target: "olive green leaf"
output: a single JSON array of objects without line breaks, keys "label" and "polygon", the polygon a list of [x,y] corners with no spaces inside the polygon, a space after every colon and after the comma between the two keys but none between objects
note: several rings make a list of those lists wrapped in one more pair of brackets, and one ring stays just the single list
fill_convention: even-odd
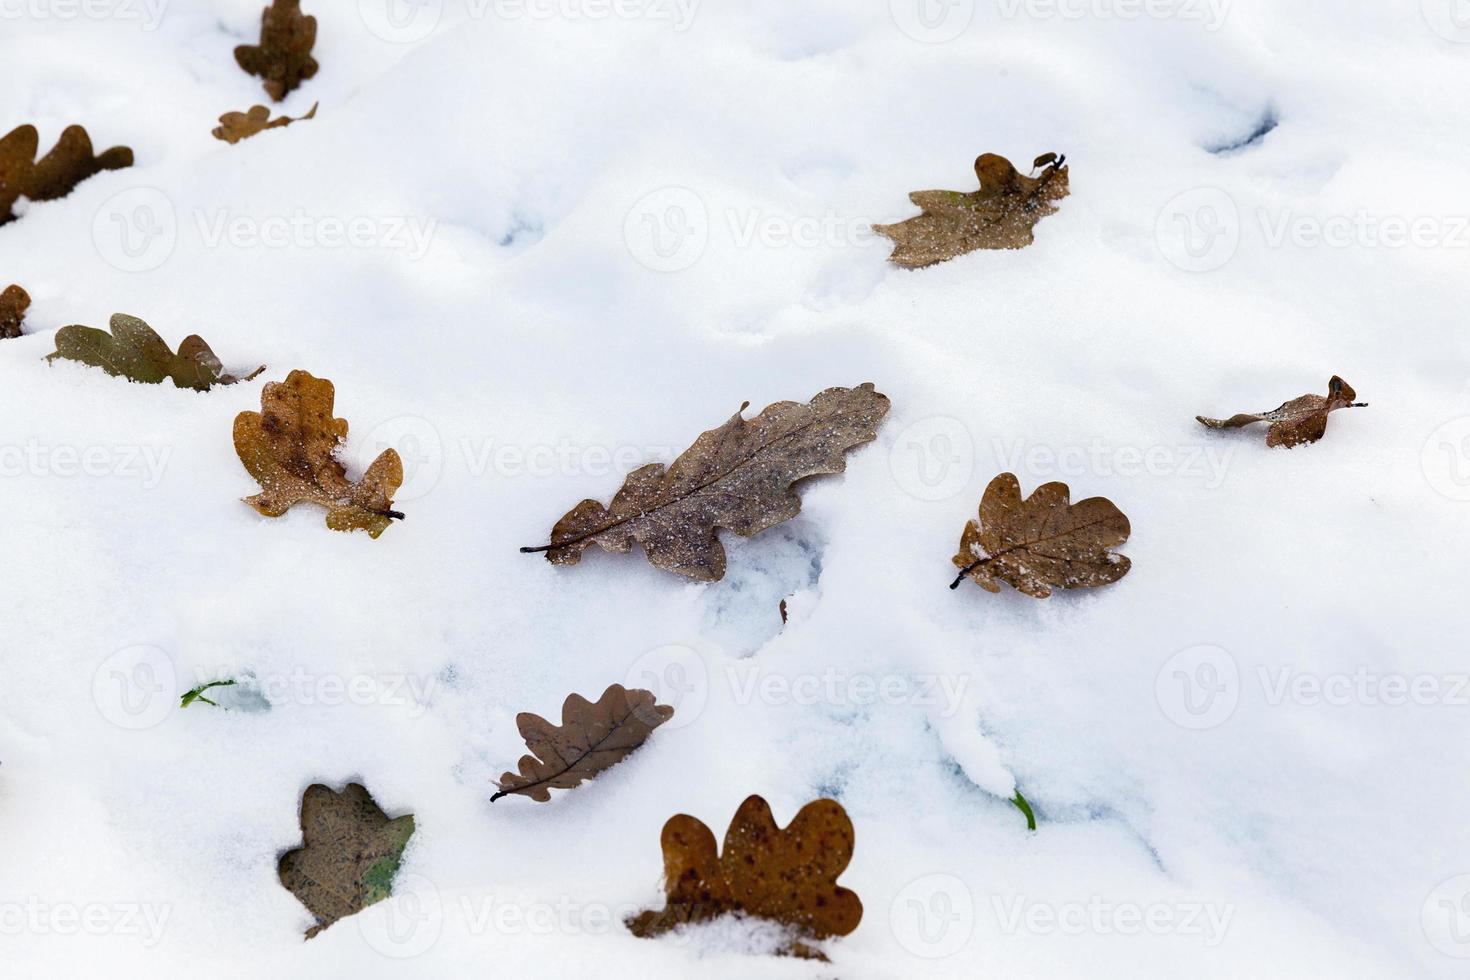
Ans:
[{"label": "olive green leaf", "polygon": [[918,191],[909,197],[924,213],[898,223],[874,225],[873,230],[897,243],[889,260],[900,266],[919,269],[980,249],[1020,249],[1034,243],[1034,227],[1042,218],[1057,212],[1060,200],[1069,194],[1069,172],[1064,157],[1049,153],[1036,158],[1034,168],[1044,168],[1036,178],[1020,174],[1008,160],[992,153],[977,157],[974,167],[981,184],[979,191],[966,193],[943,190]]},{"label": "olive green leaf", "polygon": [[1241,413],[1224,420],[1197,416],[1197,421],[1210,428],[1239,428],[1261,421],[1270,422],[1266,440],[1268,447],[1292,447],[1318,441],[1325,435],[1329,414],[1335,410],[1354,407],[1367,407],[1367,403],[1355,403],[1356,391],[1341,378],[1334,375],[1328,383],[1328,396],[1307,394],[1287,402],[1270,411],[1258,413]]},{"label": "olive green leaf", "polygon": [[155,331],[143,320],[124,314],[115,314],[110,321],[110,332],[83,326],[67,326],[58,330],[55,337],[56,351],[47,357],[48,361],[60,358],[77,361],[101,368],[109,374],[142,383],[157,384],[169,378],[177,387],[205,391],[215,385],[227,385],[254,378],[264,370],[262,366],[243,379],[224,373],[220,362],[206,342],[195,334],[184,339],[176,355]]},{"label": "olive green leaf", "polygon": [[300,815],[303,846],[286,852],[279,860],[278,875],[282,885],[294,894],[318,920],[305,934],[308,940],[343,917],[350,916],[390,895],[405,847],[416,829],[412,814],[390,820],[363,785],[350,782],[340,794],[321,784],[311,785],[302,796]]},{"label": "olive green leaf", "polygon": [[334,385],[297,369],[283,382],[266,383],[261,394],[262,412],[240,412],[235,421],[233,434],[236,451],[247,471],[263,488],[262,492],[245,500],[262,515],[279,518],[297,503],[308,502],[328,507],[327,523],[332,529],[344,531],[364,529],[375,539],[402,513],[392,509],[392,497],[404,481],[403,467],[398,453],[390,448],[380,454],[357,484],[351,483],[335,454],[349,430],[346,419],[333,418]]},{"label": "olive green leaf", "polygon": [[240,45],[234,51],[237,64],[248,73],[261,77],[266,91],[275,102],[281,101],[303,81],[311,78],[317,73],[319,65],[310,53],[316,40],[317,22],[315,17],[302,15],[299,0],[275,0],[263,12],[259,45]]}]

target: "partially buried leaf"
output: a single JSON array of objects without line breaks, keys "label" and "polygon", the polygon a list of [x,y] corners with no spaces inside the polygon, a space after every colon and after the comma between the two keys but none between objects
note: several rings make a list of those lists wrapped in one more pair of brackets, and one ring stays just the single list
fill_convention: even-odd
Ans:
[{"label": "partially buried leaf", "polygon": [[304,936],[310,939],[340,919],[356,913],[390,895],[403,852],[415,829],[413,815],[389,819],[362,785],[351,782],[340,794],[321,784],[311,785],[302,796],[300,815],[303,846],[285,853],[278,863],[279,880],[317,918],[317,923]]},{"label": "partially buried leaf", "polygon": [[979,509],[979,519],[967,522],[954,563],[962,571],[950,587],[956,589],[967,576],[990,593],[1000,592],[999,582],[1007,582],[1020,591],[1037,598],[1049,597],[1053,588],[1069,589],[1099,586],[1117,581],[1131,569],[1129,558],[1108,550],[1125,544],[1131,531],[1128,519],[1109,499],[1094,497],[1070,505],[1068,485],[1058,482],[1045,484],[1023,501],[1016,476],[1005,472],[994,479],[985,490]]},{"label": "partially buried leaf", "polygon": [[1035,167],[1044,168],[1036,178],[1020,174],[1006,158],[991,153],[977,157],[974,167],[981,185],[979,190],[967,193],[943,190],[917,191],[909,197],[924,213],[898,223],[873,226],[874,231],[896,242],[889,260],[900,266],[919,269],[980,249],[1020,249],[1034,243],[1034,227],[1042,218],[1058,211],[1058,202],[1069,194],[1069,174],[1064,157],[1049,153],[1037,158]]},{"label": "partially buried leaf", "polygon": [[403,482],[402,460],[394,449],[387,449],[374,460],[358,484],[351,483],[335,454],[348,433],[348,421],[333,417],[334,385],[297,369],[285,381],[265,384],[261,396],[262,412],[240,412],[234,423],[234,446],[245,468],[264,490],[246,501],[262,515],[279,518],[297,503],[308,502],[328,507],[327,525],[339,531],[365,530],[375,539],[402,513],[392,509],[392,498]]},{"label": "partially buried leaf", "polygon": [[254,106],[245,113],[235,112],[226,113],[220,117],[220,125],[211,132],[216,138],[233,144],[269,129],[286,127],[295,122],[313,119],[318,107],[315,103],[309,112],[298,118],[286,116],[270,119],[270,108],[260,105]]},{"label": "partially buried leaf", "polygon": [[518,772],[504,772],[492,802],[506,795],[521,794],[539,802],[548,802],[551,788],[570,789],[619,763],[642,744],[654,729],[673,715],[674,708],[657,704],[654,694],[643,690],[628,690],[614,683],[595,704],[574,693],[565,699],[562,711],[562,725],[558,727],[538,715],[524,712],[517,715],[517,726],[532,754],[521,757]]},{"label": "partially buried leaf", "polygon": [[28,292],[18,285],[10,285],[0,295],[0,338],[8,339],[20,337],[22,333],[22,325],[31,301]]},{"label": "partially buried leaf", "polygon": [[839,802],[823,799],[805,805],[786,829],[778,828],[766,800],[753,794],[738,809],[725,836],[723,853],[718,853],[713,833],[701,820],[682,814],[671,817],[661,834],[666,904],[662,910],[648,910],[626,919],[627,926],[637,937],[655,937],[687,923],[705,922],[728,914],[741,914],[782,924],[796,934],[784,952],[821,958],[821,954],[802,941],[818,941],[851,933],[862,919],[862,905],[857,895],[835,882],[851,861],[855,837],[852,824]]},{"label": "partially buried leaf", "polygon": [[1269,447],[1292,447],[1317,441],[1325,435],[1329,413],[1339,409],[1355,407],[1367,407],[1367,403],[1355,403],[1356,391],[1341,378],[1334,375],[1328,382],[1328,396],[1308,394],[1287,402],[1268,412],[1239,414],[1223,420],[1197,416],[1199,422],[1210,428],[1239,428],[1261,421],[1270,422],[1266,442]]},{"label": "partially buried leaf", "polygon": [[873,439],[890,403],[867,382],[855,388],[829,388],[806,404],[779,401],[748,422],[739,411],[724,425],[706,432],[669,467],[653,463],[631,472],[609,508],[592,499],[584,500],[554,525],[549,545],[521,549],[524,553],[545,552],[551,563],[573,565],[593,543],[610,552],[627,552],[635,542],[642,545],[652,565],[706,582],[723,578],[726,557],[715,530],[723,527],[747,537],[798,515],[802,503],[793,485],[809,476],[844,472],[846,452]]},{"label": "partially buried leaf", "polygon": [[133,151],[126,147],[114,147],[95,157],[91,141],[84,127],[73,125],[65,129],[55,147],[38,161],[39,134],[33,125],[21,125],[0,139],[0,226],[16,219],[13,206],[22,197],[32,201],[47,201],[63,198],[81,182],[103,171],[120,169],[133,166]]},{"label": "partially buried leaf", "polygon": [[311,53],[316,38],[317,22],[315,17],[303,15],[299,0],[275,0],[263,12],[259,45],[242,45],[235,48],[235,59],[243,70],[264,80],[264,88],[274,101],[282,101],[287,95],[316,74],[319,66]]},{"label": "partially buried leaf", "polygon": [[46,360],[69,359],[99,367],[111,375],[124,377],[136,382],[156,384],[169,379],[178,387],[204,391],[215,385],[227,385],[256,377],[265,367],[259,368],[243,379],[224,373],[220,362],[206,342],[195,334],[184,339],[176,355],[155,331],[143,320],[124,314],[115,314],[110,321],[110,332],[83,326],[67,326],[58,330],[55,337],[56,349]]}]

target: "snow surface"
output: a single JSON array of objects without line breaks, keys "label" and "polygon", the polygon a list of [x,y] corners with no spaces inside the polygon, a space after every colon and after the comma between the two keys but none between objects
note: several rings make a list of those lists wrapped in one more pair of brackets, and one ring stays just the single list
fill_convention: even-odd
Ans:
[{"label": "snow surface", "polygon": [[[548,6],[425,1],[386,21],[381,0],[306,0],[320,21],[319,73],[277,110],[319,117],[230,147],[209,136],[217,115],[265,100],[230,52],[256,36],[260,0],[173,0],[154,25],[142,0],[77,9],[66,0],[0,0],[0,128],[34,122],[48,148],[67,123],[137,151],[134,169],[101,175],[0,230],[0,278],[33,294],[27,337],[0,342],[0,551],[6,559],[0,745],[0,974],[17,977],[658,977],[749,978],[1462,976],[1470,949],[1465,600],[1470,470],[1469,214],[1470,40],[1450,0],[1241,0],[1228,4],[1065,0],[937,2],[822,0]],[[625,469],[675,453],[735,410],[870,380],[894,402],[878,440],[805,492],[801,517],[748,541],[726,537],[731,573],[717,585],[693,585],[633,557],[594,553],[570,570],[519,554],[580,498],[610,499]],[[658,830],[680,811],[722,830],[747,794],[764,794],[783,825],[810,799],[837,797],[856,823],[857,853],[843,878],[867,909],[859,930],[828,945],[831,965],[749,954],[772,937],[734,923],[649,942],[616,925],[622,914],[660,903]],[[294,367],[334,380],[354,474],[388,444],[409,459],[403,521],[379,538],[331,533],[311,507],[268,521],[238,501],[255,490],[230,445],[231,419]],[[1116,586],[1049,599],[947,589],[955,545],[988,480],[1002,470],[1113,499],[1132,519],[1131,574]],[[891,268],[865,224],[910,216],[909,190],[974,187],[971,160],[984,153],[1069,155],[1072,193],[1026,251],[976,254],[918,273]],[[297,802],[307,784],[356,780],[418,823],[395,898],[302,943],[311,916],[275,879],[278,853],[298,843]],[[652,684],[679,713],[624,765],[546,805],[487,797],[523,751],[513,719],[616,682]],[[232,368],[270,367],[259,380],[202,394],[128,383],[80,365],[43,363],[55,327],[141,315],[172,343],[197,330]],[[1323,386],[1337,372],[1372,406],[1336,414],[1321,444],[1268,452],[1262,431],[1206,433],[1193,417],[1262,409]],[[231,675],[225,710],[176,707],[179,691]],[[355,218],[373,245],[313,247],[306,235]],[[1428,220],[1420,242],[1391,246],[1374,234],[1411,218]],[[1006,799],[1018,785],[1039,812],[1036,834]],[[249,239],[301,216],[282,246]],[[1313,243],[1317,223],[1348,238]]]}]

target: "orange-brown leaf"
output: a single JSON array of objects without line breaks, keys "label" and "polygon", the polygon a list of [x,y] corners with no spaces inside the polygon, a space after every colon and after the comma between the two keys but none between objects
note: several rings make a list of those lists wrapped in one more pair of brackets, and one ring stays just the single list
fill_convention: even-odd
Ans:
[{"label": "orange-brown leaf", "polygon": [[114,147],[94,156],[91,140],[83,126],[70,126],[65,129],[55,147],[39,160],[35,159],[39,146],[39,135],[34,126],[21,125],[0,139],[0,226],[16,219],[13,209],[18,200],[45,201],[63,198],[81,182],[98,173],[133,166],[133,151],[126,147]]},{"label": "orange-brown leaf", "polygon": [[565,699],[562,711],[562,724],[558,727],[539,715],[523,712],[517,716],[518,730],[533,754],[521,757],[518,772],[504,772],[492,801],[507,795],[521,794],[539,802],[548,802],[551,788],[570,789],[619,763],[642,744],[655,728],[673,716],[674,708],[656,703],[655,695],[645,690],[628,690],[614,683],[595,704],[574,693]]},{"label": "orange-brown leaf", "polygon": [[273,120],[270,117],[270,110],[267,106],[256,105],[245,113],[230,112],[220,116],[220,125],[211,132],[216,138],[233,144],[269,129],[286,127],[295,122],[313,119],[317,111],[318,105],[314,104],[310,111],[301,117],[295,118],[284,115]]},{"label": "orange-brown leaf", "polygon": [[855,837],[852,824],[840,803],[825,799],[806,804],[786,829],[778,828],[766,800],[754,794],[741,803],[725,836],[723,853],[717,853],[714,835],[702,821],[680,813],[666,822],[661,837],[665,868],[666,906],[661,910],[646,910],[625,921],[635,936],[654,937],[686,923],[706,921],[734,913],[781,923],[796,935],[786,952],[820,956],[801,941],[818,941],[851,933],[862,919],[862,903],[855,893],[836,884],[852,857]]},{"label": "orange-brown leaf", "polygon": [[275,0],[263,12],[259,45],[240,45],[235,50],[235,57],[240,67],[250,74],[261,77],[266,91],[274,101],[282,101],[288,94],[317,73],[319,65],[310,54],[316,40],[317,22],[315,17],[303,15],[299,0]]},{"label": "orange-brown leaf", "polygon": [[1132,567],[1128,558],[1109,550],[1124,545],[1131,531],[1128,519],[1109,499],[1093,497],[1071,505],[1069,486],[1058,482],[1045,484],[1023,501],[1017,477],[1005,472],[990,482],[980,504],[978,520],[967,522],[954,563],[962,571],[950,588],[957,588],[967,576],[992,594],[1000,591],[999,581],[1008,583],[1020,591],[1037,598],[1049,597],[1053,588],[1079,588],[1100,586],[1120,580]]},{"label": "orange-brown leaf", "polygon": [[896,242],[889,260],[900,266],[919,269],[980,249],[1020,249],[1034,243],[1034,228],[1041,218],[1057,212],[1060,200],[1069,194],[1069,174],[1064,157],[1049,153],[1037,158],[1034,166],[1043,170],[1035,177],[1020,174],[1006,158],[991,153],[978,156],[974,165],[981,189],[969,193],[941,190],[921,191],[910,194],[910,200],[924,212],[899,223],[873,226],[874,231]]},{"label": "orange-brown leaf", "polygon": [[10,285],[0,295],[0,338],[7,339],[22,336],[22,325],[31,301],[27,292],[18,285]]},{"label": "orange-brown leaf", "polygon": [[1199,422],[1210,428],[1238,428],[1262,421],[1270,422],[1266,440],[1269,447],[1292,447],[1320,440],[1325,435],[1329,413],[1343,408],[1366,407],[1366,403],[1355,403],[1356,391],[1341,378],[1334,375],[1328,383],[1328,396],[1308,394],[1286,402],[1271,411],[1256,413],[1241,413],[1224,420],[1197,416]]},{"label": "orange-brown leaf", "polygon": [[234,445],[244,467],[264,489],[245,501],[266,517],[279,517],[298,503],[311,502],[328,508],[327,525],[336,531],[366,530],[374,539],[403,514],[392,509],[392,498],[403,482],[402,462],[395,449],[386,449],[371,465],[358,484],[351,483],[335,454],[349,430],[346,420],[333,417],[334,385],[297,369],[285,381],[266,384],[261,393],[262,412],[240,412],[234,423]]}]

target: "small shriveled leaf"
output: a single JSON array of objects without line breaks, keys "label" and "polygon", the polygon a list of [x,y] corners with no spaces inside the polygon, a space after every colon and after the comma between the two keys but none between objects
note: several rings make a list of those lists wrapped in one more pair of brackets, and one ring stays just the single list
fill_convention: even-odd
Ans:
[{"label": "small shriveled leaf", "polygon": [[889,407],[888,399],[867,382],[855,388],[828,388],[807,403],[778,402],[749,422],[741,416],[748,403],[725,424],[701,435],[671,466],[651,463],[631,473],[609,507],[589,498],[580,503],[553,526],[550,545],[521,549],[525,553],[544,552],[554,564],[577,564],[586,548],[595,544],[610,552],[627,552],[635,542],[641,545],[652,565],[706,582],[723,578],[726,557],[715,530],[725,528],[747,537],[798,515],[802,503],[793,485],[810,476],[844,472],[846,452],[872,440]]},{"label": "small shriveled leaf", "polygon": [[350,783],[340,794],[321,784],[311,785],[303,795],[299,814],[304,846],[284,853],[278,864],[279,881],[317,918],[317,924],[305,933],[308,940],[340,919],[356,913],[390,895],[403,852],[415,828],[412,814],[389,820],[362,784]]},{"label": "small shriveled leaf", "polygon": [[333,417],[334,385],[298,369],[290,373],[285,381],[265,384],[261,396],[262,412],[240,412],[234,423],[234,445],[242,463],[264,490],[245,501],[266,517],[280,517],[297,503],[308,502],[328,507],[327,525],[336,531],[365,530],[375,539],[402,513],[392,509],[392,498],[403,482],[402,460],[394,449],[387,449],[372,463],[358,484],[351,483],[335,454],[348,432],[348,421]]},{"label": "small shriveled leaf", "polygon": [[1131,531],[1128,519],[1109,499],[1093,497],[1071,505],[1068,485],[1057,482],[1045,484],[1023,501],[1016,476],[1005,472],[993,479],[985,491],[979,509],[979,519],[967,522],[954,563],[962,571],[950,588],[957,588],[967,576],[990,593],[1000,592],[999,582],[1007,582],[1020,591],[1037,598],[1049,597],[1053,588],[1071,589],[1101,586],[1121,579],[1132,567],[1128,558],[1109,550],[1124,545]]},{"label": "small shriveled leaf", "polygon": [[1238,428],[1262,421],[1270,422],[1266,442],[1269,447],[1290,447],[1319,441],[1325,435],[1329,413],[1342,408],[1367,407],[1367,403],[1355,403],[1356,391],[1341,378],[1334,375],[1328,382],[1328,396],[1307,394],[1287,402],[1269,412],[1239,414],[1223,420],[1197,416],[1199,422],[1210,428]]},{"label": "small shriveled leaf", "polygon": [[315,17],[303,15],[299,0],[275,0],[263,12],[259,45],[240,45],[235,50],[235,57],[240,67],[248,73],[263,78],[266,91],[276,103],[316,74],[319,66],[311,54],[316,38],[317,22]]},{"label": "small shriveled leaf", "polygon": [[654,729],[673,715],[674,708],[656,703],[655,695],[645,690],[628,690],[614,683],[595,704],[574,693],[565,699],[560,727],[533,713],[519,713],[516,725],[532,754],[521,757],[518,772],[504,772],[492,801],[507,795],[519,793],[539,802],[548,802],[551,788],[570,789],[619,763],[642,744]]},{"label": "small shriveled leaf", "polygon": [[211,132],[216,138],[233,144],[269,129],[286,127],[295,122],[314,119],[319,105],[314,104],[310,111],[303,116],[295,118],[284,115],[273,120],[270,117],[270,108],[260,105],[254,106],[245,113],[235,112],[226,113],[220,117],[220,125]]},{"label": "small shriveled leaf", "polygon": [[133,164],[133,151],[126,147],[114,147],[94,156],[91,140],[83,127],[73,125],[65,129],[55,147],[38,161],[39,134],[33,125],[21,125],[0,139],[0,226],[16,219],[13,207],[21,197],[31,201],[47,201],[63,198],[81,182],[101,172],[129,167]]},{"label": "small shriveled leaf", "polygon": [[1069,174],[1064,158],[1050,152],[1036,159],[1035,168],[1044,168],[1036,178],[1020,174],[1006,158],[991,153],[977,157],[974,167],[981,185],[978,191],[968,193],[942,190],[920,191],[910,194],[910,200],[924,213],[894,224],[873,225],[874,231],[896,242],[890,261],[907,268],[922,268],[980,249],[1020,249],[1034,243],[1034,227],[1041,218],[1057,212],[1060,200],[1069,194]]},{"label": "small shriveled leaf", "polygon": [[206,691],[214,688],[235,686],[238,682],[232,678],[226,680],[204,683],[192,689],[181,696],[180,704],[181,708],[186,708],[196,702],[218,707],[218,703],[205,695]]},{"label": "small shriveled leaf", "polygon": [[850,863],[855,840],[853,825],[839,802],[823,799],[805,805],[786,829],[778,828],[766,800],[753,794],[742,803],[725,834],[723,853],[718,853],[713,833],[701,820],[680,813],[664,825],[661,837],[666,905],[662,910],[648,910],[628,918],[625,923],[633,934],[648,939],[687,923],[702,922],[737,913],[782,924],[796,935],[785,952],[821,958],[821,954],[801,941],[818,941],[851,933],[862,919],[862,903],[854,892],[837,885],[837,879]]},{"label": "small shriveled leaf", "polygon": [[25,316],[31,302],[29,294],[20,285],[10,285],[0,295],[0,339],[10,339],[20,337]]},{"label": "small shriveled leaf", "polygon": [[47,357],[48,361],[60,358],[77,361],[101,368],[109,374],[142,383],[156,384],[169,379],[178,387],[204,391],[215,385],[227,385],[256,377],[265,367],[259,368],[243,379],[224,373],[220,362],[206,342],[195,334],[184,339],[176,355],[155,331],[143,320],[124,314],[115,314],[110,321],[110,332],[83,326],[67,326],[58,330],[55,337],[56,351]]}]

